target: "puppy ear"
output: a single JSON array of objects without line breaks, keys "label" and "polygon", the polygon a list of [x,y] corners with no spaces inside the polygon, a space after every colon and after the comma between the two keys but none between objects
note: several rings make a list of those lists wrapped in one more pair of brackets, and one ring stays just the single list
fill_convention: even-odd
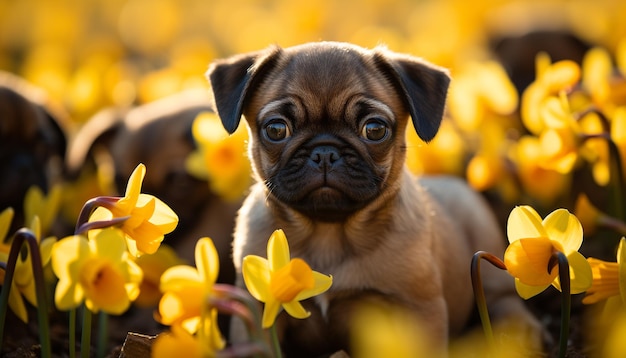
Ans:
[{"label": "puppy ear", "polygon": [[439,128],[443,116],[447,92],[450,80],[447,70],[440,68],[425,61],[411,56],[392,53],[388,51],[380,50],[375,53],[375,61],[382,69],[395,83],[404,98],[409,110],[415,130],[420,138],[427,142],[433,139]]},{"label": "puppy ear", "polygon": [[268,72],[274,65],[282,52],[281,48],[276,46],[261,52],[257,52],[234,56],[224,60],[219,60],[212,63],[207,71],[206,76],[210,83],[214,99],[215,108],[220,118],[225,129],[231,134],[236,130],[239,124],[245,102],[250,89],[256,86],[262,79],[264,74]]}]

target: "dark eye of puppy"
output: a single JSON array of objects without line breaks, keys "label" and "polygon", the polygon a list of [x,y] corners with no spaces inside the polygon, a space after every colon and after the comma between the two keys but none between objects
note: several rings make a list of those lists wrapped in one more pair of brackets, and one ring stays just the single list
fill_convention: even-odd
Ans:
[{"label": "dark eye of puppy", "polygon": [[265,137],[269,140],[275,142],[279,142],[291,136],[291,132],[288,124],[285,119],[278,117],[274,117],[267,120],[263,127],[263,132]]},{"label": "dark eye of puppy", "polygon": [[385,120],[377,117],[373,117],[366,120],[361,130],[361,134],[364,138],[368,140],[377,142],[385,140],[389,135],[390,130]]}]

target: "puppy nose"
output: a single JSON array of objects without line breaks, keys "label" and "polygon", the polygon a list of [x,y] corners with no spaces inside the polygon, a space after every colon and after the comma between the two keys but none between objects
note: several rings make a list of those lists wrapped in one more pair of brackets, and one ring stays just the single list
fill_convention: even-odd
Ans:
[{"label": "puppy nose", "polygon": [[341,156],[338,149],[333,146],[328,146],[319,146],[313,149],[310,155],[310,159],[316,166],[321,167],[332,167],[337,161],[341,159]]}]

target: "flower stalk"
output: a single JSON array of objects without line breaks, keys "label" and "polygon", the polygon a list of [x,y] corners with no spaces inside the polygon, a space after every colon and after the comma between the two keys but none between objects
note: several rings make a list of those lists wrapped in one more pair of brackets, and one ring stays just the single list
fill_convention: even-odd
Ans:
[{"label": "flower stalk", "polygon": [[484,251],[478,251],[473,255],[471,263],[471,277],[473,290],[483,329],[490,352],[495,353],[495,342],[492,328],[490,320],[480,273],[480,262],[482,258],[487,261],[499,269],[506,270],[504,262],[492,254]]},{"label": "flower stalk", "polygon": [[[570,277],[569,263],[566,255],[561,252],[557,251],[552,256],[555,262],[558,266],[559,274],[559,278],[561,285],[561,295],[562,299],[561,306],[561,323],[559,347],[559,358],[565,358],[566,354],[569,335],[569,327],[571,310]],[[552,263],[547,267],[549,273],[552,269],[553,265]]]},{"label": "flower stalk", "polygon": [[82,334],[81,337],[81,358],[89,358],[91,349],[91,333],[92,317],[92,313],[87,307],[83,306]]},{"label": "flower stalk", "polygon": [[598,138],[604,139],[608,146],[610,155],[609,166],[609,170],[611,174],[611,197],[614,199],[612,203],[612,214],[616,217],[622,220],[626,219],[626,201],[623,200],[625,194],[623,190],[626,185],[626,179],[624,178],[621,158],[619,149],[616,144],[612,139],[609,133],[604,133],[589,135],[584,135],[583,140]]},{"label": "flower stalk", "polygon": [[239,357],[243,356],[266,357],[279,357],[279,355],[274,354],[276,346],[271,349],[268,344],[261,323],[262,316],[260,312],[258,303],[245,291],[235,286],[223,284],[215,284],[213,287],[213,293],[208,299],[208,305],[217,309],[219,312],[239,317],[245,324],[251,342],[234,345],[218,352],[218,357]]},{"label": "flower stalk", "polygon": [[6,316],[9,294],[19,254],[24,243],[28,245],[30,251],[33,275],[35,282],[35,286],[37,301],[37,309],[38,323],[42,357],[51,357],[51,352],[47,304],[44,278],[41,255],[36,237],[30,229],[23,228],[17,231],[13,240],[6,267],[5,278],[3,288],[0,295],[0,343],[4,336],[4,327]]}]

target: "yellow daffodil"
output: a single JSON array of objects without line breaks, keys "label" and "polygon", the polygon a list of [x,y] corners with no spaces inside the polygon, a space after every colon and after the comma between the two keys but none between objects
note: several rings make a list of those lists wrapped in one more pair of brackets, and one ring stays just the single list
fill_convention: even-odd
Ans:
[{"label": "yellow daffodil", "polygon": [[569,192],[571,178],[571,174],[564,174],[540,165],[542,160],[541,145],[539,139],[533,136],[524,136],[519,139],[512,151],[512,157],[517,166],[519,178],[525,193],[547,205],[551,204],[564,194]]},{"label": "yellow daffodil", "polygon": [[174,230],[178,223],[178,217],[168,206],[159,199],[151,195],[141,193],[141,188],[146,169],[143,164],[139,164],[130,176],[124,197],[120,198],[110,197],[102,197],[95,199],[100,206],[92,214],[89,219],[90,222],[110,220],[116,218],[127,218],[120,227],[126,235],[129,250],[135,256],[145,253],[151,254],[157,251],[166,234]]},{"label": "yellow daffodil", "polygon": [[578,148],[581,142],[579,137],[580,129],[577,123],[574,119],[570,111],[567,99],[564,94],[558,97],[555,96],[545,99],[542,107],[541,114],[545,126],[539,137],[541,148],[541,165],[549,169],[552,169],[564,174],[571,172],[578,158]]},{"label": "yellow daffodil", "polygon": [[528,86],[522,95],[521,104],[521,119],[527,129],[533,134],[538,135],[543,131],[545,124],[542,114],[546,99],[556,96],[558,97],[559,93],[569,90],[580,80],[581,72],[579,65],[576,62],[568,60],[563,60],[547,66],[541,61],[541,57],[538,55],[538,68],[541,64],[542,69],[538,72],[536,80]]},{"label": "yellow daffodil", "polygon": [[60,185],[54,185],[46,196],[40,188],[36,186],[30,187],[25,194],[24,205],[25,223],[33,222],[32,221],[35,216],[39,217],[40,225],[42,233],[48,233],[60,208],[62,197],[62,189]]},{"label": "yellow daffodil", "polygon": [[263,313],[262,326],[267,329],[273,325],[277,316],[283,307],[291,317],[302,319],[306,318],[311,314],[301,305],[300,301],[320,294],[328,290],[332,283],[332,277],[313,271],[305,261],[299,258],[291,259],[287,239],[282,230],[276,230],[269,239],[267,249],[267,259],[254,255],[244,256],[242,271],[247,290],[258,300],[266,304]]},{"label": "yellow daffodil", "polygon": [[[596,138],[587,138],[579,150],[581,156],[591,167],[591,172],[596,183],[601,186],[606,186],[609,182],[611,176],[610,169],[610,160],[609,147],[606,139],[601,137]],[[591,112],[582,117],[579,121],[582,132],[584,136],[590,136],[597,135],[602,136],[605,132],[604,124],[597,113]]]},{"label": "yellow daffodil", "polygon": [[585,296],[582,301],[584,304],[591,304],[599,302],[603,300],[616,298],[626,305],[626,265],[622,265],[626,260],[626,238],[622,237],[619,244],[617,254],[617,262],[609,262],[593,258],[587,258],[592,270],[593,280],[591,286],[587,291]]},{"label": "yellow daffodil", "polygon": [[[9,307],[22,321],[27,322],[28,318],[26,307],[24,302],[22,296],[33,306],[37,306],[35,279],[33,275],[31,252],[29,250],[27,255],[19,255],[16,262],[14,274],[9,295]],[[39,218],[35,215],[32,220],[29,228],[37,240],[43,266],[47,265],[50,260],[52,247],[57,238],[51,237],[41,240],[40,231],[41,233]],[[4,210],[0,215],[0,234],[7,231],[14,211],[10,208]],[[9,253],[12,245],[3,241],[0,245],[0,261],[7,263]],[[4,283],[4,270],[1,277]]]},{"label": "yellow daffodil", "polygon": [[151,358],[168,358],[178,356],[182,356],[192,358],[199,358],[212,357],[213,355],[207,352],[209,354],[203,354],[203,349],[206,349],[199,339],[190,333],[182,327],[178,325],[175,325],[170,328],[170,332],[167,332],[159,334],[154,341],[151,347]]},{"label": "yellow daffodil", "polygon": [[208,180],[212,190],[226,200],[235,200],[242,197],[251,184],[251,166],[246,154],[247,129],[242,125],[230,136],[224,129],[217,114],[210,112],[203,112],[195,118],[192,128],[192,133],[199,148],[190,154],[186,161],[186,168],[193,175],[199,178]]},{"label": "yellow daffodil", "polygon": [[407,145],[406,164],[410,171],[416,174],[461,174],[463,171],[463,164],[466,157],[466,146],[460,134],[451,121],[444,120],[436,137],[426,145],[418,136],[414,130],[406,130],[406,137]]},{"label": "yellow daffodil", "polygon": [[502,66],[494,61],[480,63],[472,63],[463,68],[455,76],[455,80],[451,85],[448,100],[448,108],[452,117],[457,125],[464,131],[469,132],[479,130],[488,114],[509,115],[518,107],[518,93]]},{"label": "yellow daffodil", "polygon": [[480,143],[479,147],[469,161],[467,161],[465,174],[468,182],[473,188],[479,191],[484,191],[494,188],[508,201],[512,200],[517,193],[512,189],[515,187],[514,179],[511,172],[507,167],[506,152],[515,144],[506,135],[512,128],[506,124],[510,118],[500,117],[495,120],[484,121],[480,127]]},{"label": "yellow daffodil", "polygon": [[139,256],[135,261],[144,274],[140,287],[140,294],[134,302],[134,304],[140,307],[145,307],[156,306],[162,296],[159,286],[162,274],[169,268],[174,266],[183,264],[183,261],[170,246],[165,245],[161,245],[157,251],[153,254]]},{"label": "yellow daffodil", "polygon": [[[8,258],[10,251],[10,246],[4,242],[8,241],[7,235],[9,231],[14,214],[13,208],[9,207],[0,212],[0,262],[7,264]],[[1,269],[0,272],[0,281],[4,286],[5,274],[5,270]],[[18,290],[11,289],[11,295]],[[17,307],[15,308],[11,307],[12,310],[17,313]],[[24,315],[19,317],[22,318],[26,316]],[[11,301],[11,297],[9,297],[9,302]]]},{"label": "yellow daffodil", "polygon": [[101,310],[110,314],[118,315],[124,313],[139,293],[139,285],[142,280],[142,271],[128,255],[124,234],[121,230],[114,228],[99,230],[89,238],[79,235],[69,236],[55,243],[52,250],[52,267],[55,274],[59,279],[55,293],[55,304],[61,310],[69,310],[77,307],[84,301],[88,309],[93,312]]},{"label": "yellow daffodil", "polygon": [[558,267],[551,267],[550,264],[554,253],[558,251],[566,255],[570,267],[571,289],[572,294],[584,292],[591,285],[592,275],[589,264],[583,255],[578,252],[583,240],[582,226],[576,217],[564,209],[555,210],[542,220],[538,213],[530,206],[518,206],[511,211],[507,224],[507,232],[509,244],[504,255],[504,261],[508,272],[515,277],[516,288],[519,295],[525,299],[532,297],[541,292],[551,285],[560,290],[560,282],[558,276]]},{"label": "yellow daffodil", "polygon": [[198,240],[195,250],[195,259],[197,268],[186,265],[180,265],[172,267],[166,270],[161,277],[160,286],[163,295],[159,303],[159,320],[162,324],[175,326],[179,325],[192,334],[201,329],[201,335],[205,337],[209,346],[218,349],[223,348],[224,342],[216,322],[217,316],[216,309],[207,307],[207,300],[211,293],[219,272],[219,257],[212,241],[208,236]]},{"label": "yellow daffodil", "polygon": [[389,357],[442,357],[441,352],[435,352],[430,345],[427,332],[411,313],[396,307],[371,304],[358,306],[352,322],[351,339],[351,348],[354,357],[366,358]]},{"label": "yellow daffodil", "polygon": [[575,214],[580,221],[583,227],[585,233],[588,235],[595,233],[600,219],[603,214],[593,205],[586,194],[582,193],[576,198],[575,209]]},{"label": "yellow daffodil", "polygon": [[594,103],[602,108],[609,98],[610,90],[610,79],[613,72],[613,67],[610,53],[605,49],[600,47],[596,47],[588,50],[583,59],[582,66],[582,84],[591,96]]}]

